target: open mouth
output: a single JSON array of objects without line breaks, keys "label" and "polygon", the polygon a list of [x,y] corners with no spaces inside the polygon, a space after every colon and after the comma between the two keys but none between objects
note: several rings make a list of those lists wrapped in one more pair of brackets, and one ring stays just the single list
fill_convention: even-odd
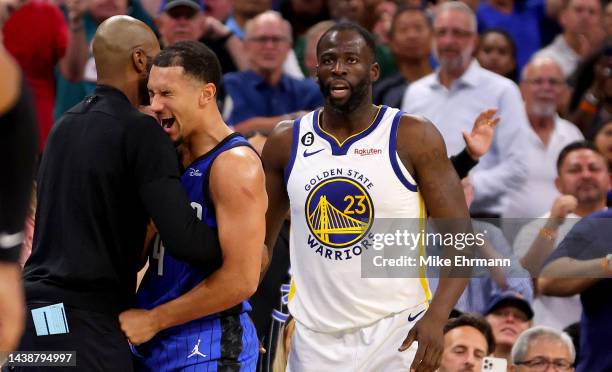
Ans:
[{"label": "open mouth", "polygon": [[343,82],[335,82],[331,84],[330,85],[330,92],[331,96],[337,99],[341,99],[346,97],[349,93],[350,89],[350,87],[347,83]]},{"label": "open mouth", "polygon": [[169,117],[171,118],[165,118],[161,119],[161,124],[162,128],[166,129],[170,129],[174,124],[175,122],[175,118],[173,117]]}]

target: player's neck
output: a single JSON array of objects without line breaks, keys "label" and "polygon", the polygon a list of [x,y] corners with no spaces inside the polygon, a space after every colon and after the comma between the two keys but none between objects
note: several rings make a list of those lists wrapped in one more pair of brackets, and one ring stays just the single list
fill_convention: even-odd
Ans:
[{"label": "player's neck", "polygon": [[212,112],[207,112],[201,116],[205,118],[184,141],[181,145],[182,159],[183,165],[186,167],[194,161],[211,150],[233,132],[226,124],[223,120],[219,112],[214,110],[209,110]]},{"label": "player's neck", "polygon": [[379,109],[378,107],[373,105],[371,99],[367,99],[367,104],[363,104],[350,112],[346,113],[341,113],[326,106],[323,111],[321,117],[321,127],[332,134],[339,140],[342,141],[352,135],[360,132],[370,126],[374,120]]}]

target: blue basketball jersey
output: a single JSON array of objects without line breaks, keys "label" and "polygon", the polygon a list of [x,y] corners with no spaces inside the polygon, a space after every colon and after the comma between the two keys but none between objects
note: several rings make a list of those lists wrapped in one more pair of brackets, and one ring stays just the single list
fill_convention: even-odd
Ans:
[{"label": "blue basketball jersey", "polygon": [[[227,370],[228,364],[235,366],[229,370],[244,371],[254,370],[258,354],[258,341],[255,329],[248,315],[251,308],[247,300],[242,303],[220,313],[210,315],[160,332],[150,341],[133,349],[138,369],[161,371],[171,370],[208,371]],[[186,262],[177,259],[164,249],[163,241],[156,235],[149,258],[149,267],[137,292],[137,307],[150,309],[174,299],[186,293],[198,285],[212,273],[193,266]],[[181,177],[182,184],[199,219],[212,228],[217,228],[214,206],[208,192],[208,183],[211,166],[216,157],[223,152],[238,146],[250,146],[247,140],[238,134],[233,134],[227,137],[210,151],[196,160],[186,169]]]}]

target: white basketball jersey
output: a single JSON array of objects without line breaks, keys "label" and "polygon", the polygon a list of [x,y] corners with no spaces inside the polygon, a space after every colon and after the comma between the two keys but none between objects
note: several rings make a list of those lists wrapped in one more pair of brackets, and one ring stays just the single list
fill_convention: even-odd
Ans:
[{"label": "white basketball jersey", "polygon": [[291,207],[290,257],[293,277],[289,298],[289,310],[294,317],[308,328],[320,332],[333,332],[367,326],[385,317],[422,304],[431,298],[426,278],[361,278],[361,254],[372,247],[370,228],[375,218],[426,218],[423,202],[412,177],[403,165],[396,152],[396,135],[402,111],[381,105],[373,123],[363,131],[348,138],[342,144],[319,126],[321,110],[311,112],[294,122],[292,153],[285,172],[285,179]]}]

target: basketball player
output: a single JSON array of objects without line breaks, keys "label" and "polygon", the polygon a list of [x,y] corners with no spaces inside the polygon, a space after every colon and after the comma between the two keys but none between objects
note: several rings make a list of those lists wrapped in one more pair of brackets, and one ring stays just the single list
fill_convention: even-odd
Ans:
[{"label": "basketball player", "polygon": [[265,213],[267,205],[263,168],[258,155],[245,138],[235,133],[224,123],[216,103],[216,94],[221,78],[221,69],[216,55],[201,42],[183,41],[165,48],[154,60],[148,84],[152,110],[173,142],[180,145],[185,171],[181,177],[181,181],[202,223],[218,230],[224,261],[215,270],[205,271],[177,259],[166,251],[162,241],[156,239],[145,276],[137,294],[139,309],[133,309],[119,315],[123,331],[135,347],[136,361],[142,370],[160,371],[177,370],[228,370],[255,371],[260,343],[248,314],[250,307],[247,300],[256,290],[259,280],[265,231]]},{"label": "basketball player", "polygon": [[[296,322],[287,371],[407,371],[435,371],[439,363],[442,350],[442,330],[450,312],[466,285],[466,279],[443,279],[429,306],[430,295],[426,278],[380,279],[362,279],[360,256],[370,243],[365,236],[374,216],[388,218],[424,218],[426,209],[429,216],[468,219],[468,212],[459,180],[446,154],[444,142],[435,127],[424,118],[405,115],[396,109],[372,104],[371,84],[379,77],[379,67],[374,58],[374,40],[366,30],[352,23],[341,23],[327,30],[317,45],[318,80],[325,99],[325,106],[293,122],[282,122],[270,136],[264,148],[263,158],[269,202],[266,245],[273,247],[286,210],[291,207],[290,257],[293,275],[288,307]],[[326,234],[318,232],[311,219],[323,202],[367,227],[358,233]]]}]

